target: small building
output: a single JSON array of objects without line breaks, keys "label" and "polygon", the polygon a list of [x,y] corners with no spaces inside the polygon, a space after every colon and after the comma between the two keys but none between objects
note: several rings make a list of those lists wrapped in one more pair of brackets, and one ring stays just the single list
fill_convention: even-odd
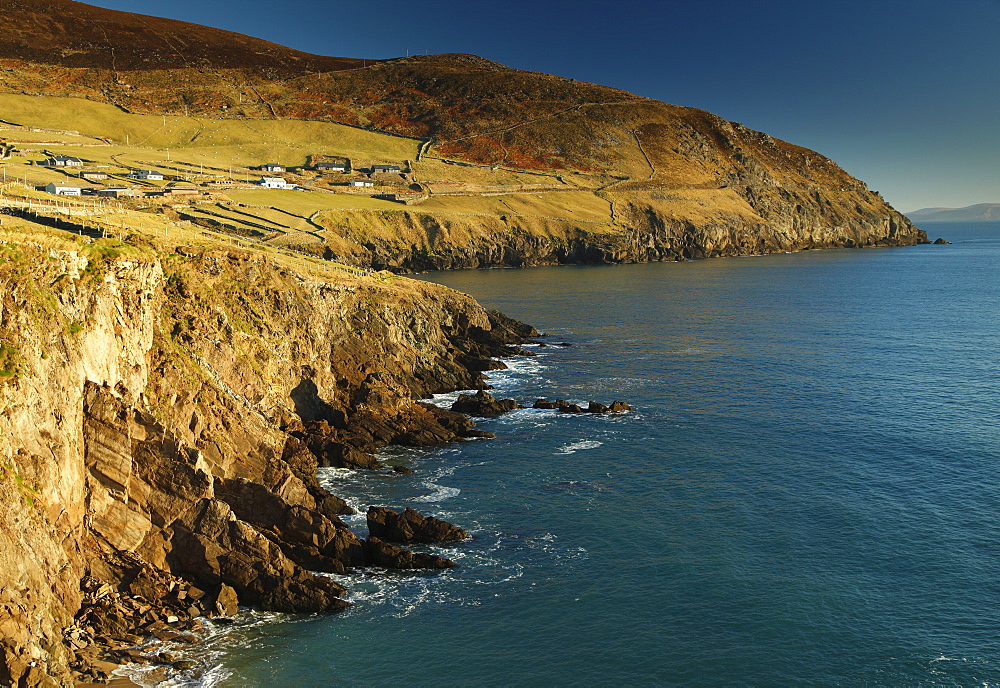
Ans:
[{"label": "small building", "polygon": [[397,173],[401,172],[401,168],[395,165],[372,165],[372,172],[387,173]]},{"label": "small building", "polygon": [[279,189],[284,189],[289,188],[285,179],[278,177],[264,177],[257,183],[264,188]]},{"label": "small building", "polygon": [[134,190],[127,188],[120,188],[116,187],[114,188],[106,188],[96,189],[96,195],[101,197],[118,198],[130,197],[134,196]]},{"label": "small building", "polygon": [[374,183],[371,179],[363,178],[356,178],[351,180],[348,184],[352,187],[373,187]]},{"label": "small building", "polygon": [[276,173],[281,173],[286,171],[286,167],[281,165],[271,163],[273,164],[267,164],[261,165],[258,169],[269,172]]},{"label": "small building", "polygon": [[417,192],[403,192],[401,193],[392,193],[378,194],[373,197],[400,203],[407,205],[413,205],[425,200],[429,197],[426,194]]},{"label": "small building", "polygon": [[101,171],[81,171],[78,176],[89,181],[100,181],[105,180],[109,177],[105,172]]},{"label": "small building", "polygon": [[83,166],[83,161],[79,158],[68,156],[61,156],[57,155],[45,159],[41,164],[45,166],[64,167],[76,167]]},{"label": "small building", "polygon": [[163,174],[153,170],[134,170],[129,172],[127,176],[133,179],[151,181],[161,181],[165,178]]},{"label": "small building", "polygon": [[347,168],[344,163],[328,162],[321,162],[314,165],[314,169],[318,171],[337,172],[345,172]]},{"label": "small building", "polygon": [[81,196],[81,188],[63,184],[49,183],[45,188],[46,192],[56,195],[77,196]]}]

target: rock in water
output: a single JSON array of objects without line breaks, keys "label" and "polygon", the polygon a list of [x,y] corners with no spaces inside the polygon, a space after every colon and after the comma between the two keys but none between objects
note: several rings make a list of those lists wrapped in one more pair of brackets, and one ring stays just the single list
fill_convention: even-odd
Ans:
[{"label": "rock in water", "polygon": [[584,410],[579,405],[573,404],[561,399],[556,399],[555,404],[556,406],[561,413],[573,413],[575,414],[584,413]]},{"label": "rock in water", "polygon": [[484,390],[479,390],[475,395],[461,394],[453,404],[450,410],[477,416],[483,416],[498,415],[514,409],[523,408],[512,399],[499,400]]},{"label": "rock in water", "polygon": [[466,531],[447,522],[433,517],[426,517],[408,507],[401,514],[387,508],[371,506],[367,514],[367,521],[370,535],[394,542],[408,542],[425,543],[462,540],[468,537]]},{"label": "rock in water", "polygon": [[952,243],[942,238],[937,238],[933,243],[933,244],[938,245],[946,245]]},{"label": "rock in water", "polygon": [[370,537],[366,542],[369,564],[394,569],[442,569],[456,566],[455,562],[435,555],[415,552],[386,543],[376,537]]}]

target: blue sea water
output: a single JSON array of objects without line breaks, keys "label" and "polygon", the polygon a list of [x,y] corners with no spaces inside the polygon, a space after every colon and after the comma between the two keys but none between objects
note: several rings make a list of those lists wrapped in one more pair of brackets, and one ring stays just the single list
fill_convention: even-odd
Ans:
[{"label": "blue sea water", "polygon": [[[1000,686],[1000,224],[939,224],[925,227],[952,245],[833,251],[662,264],[454,272],[421,276],[463,291],[549,333],[548,342],[571,342],[572,347],[545,347],[494,375],[495,393],[529,403],[539,396],[583,402],[627,400],[635,412],[610,416],[576,416],[527,409],[479,423],[498,437],[421,452],[397,450],[386,457],[417,469],[412,475],[326,470],[323,481],[363,510],[369,504],[413,508],[454,522],[473,533],[469,542],[430,549],[458,561],[460,567],[440,574],[377,573],[344,578],[355,606],[340,615],[299,617],[247,613],[196,651],[214,668],[200,681],[223,686],[490,685]],[[352,521],[364,534],[363,515]]]}]

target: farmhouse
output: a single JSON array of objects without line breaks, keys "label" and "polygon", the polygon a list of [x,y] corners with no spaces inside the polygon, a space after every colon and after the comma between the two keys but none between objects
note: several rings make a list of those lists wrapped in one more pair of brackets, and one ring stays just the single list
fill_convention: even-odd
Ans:
[{"label": "farmhouse", "polygon": [[330,162],[321,162],[314,165],[314,169],[318,171],[341,172],[346,172],[346,165],[342,163]]},{"label": "farmhouse", "polygon": [[50,183],[44,189],[49,193],[57,195],[76,196],[81,196],[81,187],[75,187],[62,184]]},{"label": "farmhouse", "polygon": [[372,172],[380,172],[397,173],[401,172],[401,168],[395,165],[384,165],[378,164],[372,166]]},{"label": "farmhouse", "polygon": [[257,183],[264,188],[279,189],[287,189],[289,187],[285,179],[278,177],[264,177]]},{"label": "farmhouse", "polygon": [[116,188],[106,188],[96,189],[96,195],[102,197],[117,198],[130,197],[136,195],[132,189],[114,187]]},{"label": "farmhouse", "polygon": [[259,170],[275,173],[281,173],[286,171],[286,168],[284,166],[277,164],[266,164],[259,166]]},{"label": "farmhouse", "polygon": [[163,174],[152,170],[134,170],[128,173],[127,177],[134,179],[152,181],[162,181],[164,178]]},{"label": "farmhouse", "polygon": [[101,171],[81,171],[78,176],[89,181],[98,181],[105,180],[109,177],[105,172]]},{"label": "farmhouse", "polygon": [[365,178],[356,178],[349,181],[349,186],[356,187],[370,187],[374,186],[374,182],[372,180]]},{"label": "farmhouse", "polygon": [[83,165],[83,161],[79,158],[68,156],[53,156],[45,159],[41,164],[45,166],[66,167],[77,167]]}]

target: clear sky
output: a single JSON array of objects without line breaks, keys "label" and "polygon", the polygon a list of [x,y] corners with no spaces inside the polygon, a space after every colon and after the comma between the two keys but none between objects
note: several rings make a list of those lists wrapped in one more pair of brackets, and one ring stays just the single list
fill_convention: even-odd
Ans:
[{"label": "clear sky", "polygon": [[1000,0],[712,0],[532,0],[378,0],[172,0],[167,4],[134,0],[94,0],[89,4],[189,21],[248,34],[313,53],[337,56],[383,58],[419,53],[471,52],[511,66],[600,83],[676,104],[698,107],[827,155],[903,211],[936,206],[957,207],[1000,199]]}]

